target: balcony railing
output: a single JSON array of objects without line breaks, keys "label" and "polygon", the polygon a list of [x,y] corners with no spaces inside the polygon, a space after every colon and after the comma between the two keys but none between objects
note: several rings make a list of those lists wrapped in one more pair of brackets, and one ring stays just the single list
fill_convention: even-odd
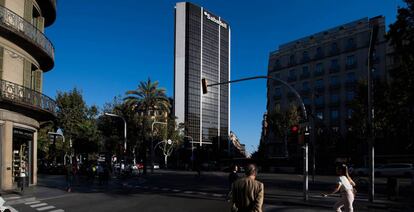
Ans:
[{"label": "balcony railing", "polygon": [[29,22],[25,20],[17,14],[2,6],[0,6],[0,26],[8,29],[20,35],[26,39],[30,41],[43,50],[53,61],[54,57],[54,47],[50,41],[42,32]]},{"label": "balcony railing", "polygon": [[25,87],[18,84],[3,80],[0,80],[0,101],[6,100],[22,105],[42,110],[52,114],[55,116],[56,114],[56,110],[57,106],[55,101],[49,97],[33,90]]}]

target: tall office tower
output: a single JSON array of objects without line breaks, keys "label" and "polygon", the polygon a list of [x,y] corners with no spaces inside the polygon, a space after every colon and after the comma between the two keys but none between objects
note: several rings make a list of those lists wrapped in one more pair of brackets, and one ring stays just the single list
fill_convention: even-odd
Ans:
[{"label": "tall office tower", "polygon": [[44,33],[44,28],[53,24],[56,18],[56,0],[0,0],[0,190],[10,190],[16,188],[20,178],[25,177],[28,185],[35,185],[37,181],[37,135],[41,124],[55,119],[56,104],[52,99],[42,93],[43,73],[51,70],[54,65],[54,48],[51,42]]},{"label": "tall office tower", "polygon": [[203,8],[187,2],[181,2],[176,4],[175,11],[175,58],[174,111],[179,123],[185,123],[186,127],[186,135],[191,136],[195,142],[213,142],[213,148],[222,149],[228,146],[216,141],[227,141],[229,135],[230,119],[230,90],[229,85],[223,85],[210,87],[207,94],[202,94],[201,83],[201,79],[206,78],[209,84],[219,82],[228,81],[230,77],[230,29],[228,24],[222,19]]},{"label": "tall office tower", "polygon": [[[358,81],[366,80],[367,74],[367,68],[368,48],[372,23],[379,24],[378,40],[375,46],[376,51],[374,61],[375,70],[374,75],[382,78],[386,78],[386,55],[387,43],[385,39],[385,19],[382,15],[371,19],[365,18],[335,27],[282,45],[275,51],[269,54],[268,74],[286,81],[299,92],[308,111],[313,114],[315,122],[315,133],[320,133],[319,128],[324,128],[346,140],[347,131],[351,129],[347,121],[351,117],[353,112],[350,104],[356,94]],[[279,83],[272,81],[268,81],[267,88],[267,115],[279,107],[282,111],[287,110],[290,104],[297,104],[294,94]],[[284,150],[285,146],[282,139],[276,137],[270,128],[266,140],[268,155],[280,155]]]}]

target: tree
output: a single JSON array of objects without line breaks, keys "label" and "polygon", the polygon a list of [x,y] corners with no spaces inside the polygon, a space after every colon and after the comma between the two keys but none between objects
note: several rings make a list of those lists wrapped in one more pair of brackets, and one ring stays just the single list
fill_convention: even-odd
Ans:
[{"label": "tree", "polygon": [[389,71],[391,77],[390,98],[390,110],[392,114],[389,118],[393,129],[395,138],[399,140],[401,151],[408,152],[412,152],[414,149],[414,94],[414,73],[413,69],[414,65],[414,0],[404,0],[407,7],[399,8],[396,22],[390,25],[390,29],[386,36],[392,48],[391,58],[393,62],[392,67]]},{"label": "tree", "polygon": [[[299,114],[298,109],[295,105],[291,105],[287,111],[283,112],[279,106],[275,107],[275,109],[268,114],[267,119],[269,130],[269,135],[267,140],[272,139],[282,141],[285,145],[284,150],[284,155],[286,156],[288,152],[288,142],[289,128],[294,125],[298,125],[301,118]],[[259,150],[263,150],[267,148],[264,148],[259,146]],[[282,152],[276,150],[278,154],[282,154]],[[294,144],[298,144],[295,141]],[[277,143],[282,144],[282,142]]]},{"label": "tree", "polygon": [[98,113],[98,109],[96,106],[88,107],[85,102],[81,93],[78,89],[74,88],[68,92],[58,92],[56,99],[56,102],[58,106],[57,115],[57,127],[62,129],[64,135],[68,142],[73,142],[73,147],[76,153],[88,153],[97,151],[97,144],[99,140],[99,132],[97,128],[95,120]]},{"label": "tree", "polygon": [[[141,131],[144,142],[145,147],[142,149],[144,157],[144,167],[147,163],[146,151],[151,144],[148,142],[150,141],[149,137],[151,136],[148,132],[152,133],[151,130],[152,121],[157,118],[166,119],[167,115],[170,111],[171,106],[166,95],[165,88],[158,88],[158,81],[153,82],[149,79],[146,81],[139,83],[138,87],[134,90],[127,91],[126,94],[127,95],[124,99],[125,105],[140,116],[142,117],[141,122]],[[146,169],[144,169],[144,173],[146,173]]]}]

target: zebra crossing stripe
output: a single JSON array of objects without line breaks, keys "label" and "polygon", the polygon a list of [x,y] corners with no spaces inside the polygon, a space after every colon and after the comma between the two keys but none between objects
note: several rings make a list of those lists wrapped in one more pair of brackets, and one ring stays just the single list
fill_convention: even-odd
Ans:
[{"label": "zebra crossing stripe", "polygon": [[64,212],[64,210],[62,209],[59,209],[50,211],[48,212]]},{"label": "zebra crossing stripe", "polygon": [[45,206],[47,207],[38,208],[35,210],[42,211],[52,209],[56,208],[54,207],[56,206]]},{"label": "zebra crossing stripe", "polygon": [[46,203],[41,203],[39,204],[31,205],[32,208],[37,208],[38,207],[45,206],[48,204]]},{"label": "zebra crossing stripe", "polygon": [[40,203],[40,201],[30,201],[32,202],[27,202],[25,203],[26,205],[30,205],[38,203]]},{"label": "zebra crossing stripe", "polygon": [[3,199],[7,201],[10,200],[14,200],[22,198],[19,196],[12,196],[10,197],[6,197]]}]

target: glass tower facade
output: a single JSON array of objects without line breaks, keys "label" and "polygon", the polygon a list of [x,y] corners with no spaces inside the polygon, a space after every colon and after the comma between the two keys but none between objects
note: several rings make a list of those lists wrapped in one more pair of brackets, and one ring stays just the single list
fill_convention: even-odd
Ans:
[{"label": "glass tower facade", "polygon": [[214,146],[219,149],[228,148],[219,146],[223,140],[227,141],[229,133],[229,107],[230,89],[228,85],[224,85],[209,87],[208,94],[202,94],[201,85],[201,79],[206,78],[209,84],[220,82],[228,81],[230,74],[230,29],[227,23],[219,17],[199,6],[186,2],[176,3],[175,20],[175,60],[174,111],[179,123],[186,123],[186,135],[191,136],[195,142],[212,142]]}]

